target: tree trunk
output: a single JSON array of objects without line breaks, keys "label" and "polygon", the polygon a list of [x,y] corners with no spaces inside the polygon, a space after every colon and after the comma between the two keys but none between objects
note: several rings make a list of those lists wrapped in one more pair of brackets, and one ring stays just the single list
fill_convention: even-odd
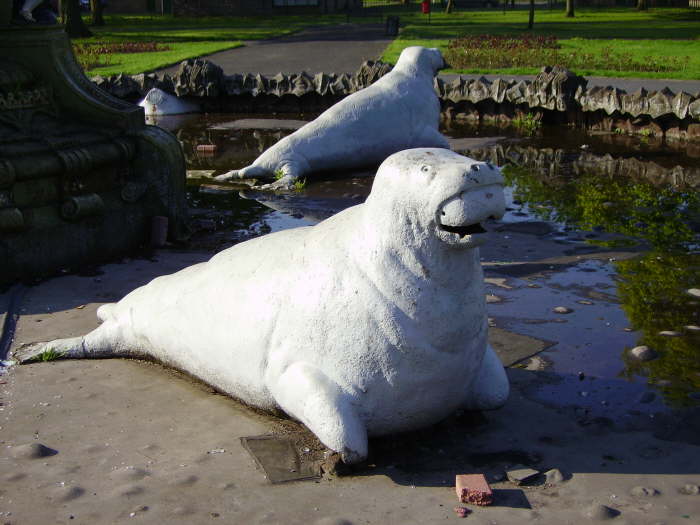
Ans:
[{"label": "tree trunk", "polygon": [[644,11],[648,10],[648,7],[647,0],[637,0],[637,10]]},{"label": "tree trunk", "polygon": [[445,14],[449,14],[453,12],[454,4],[454,0],[448,0],[445,10]]},{"label": "tree trunk", "polygon": [[65,25],[65,30],[70,38],[80,38],[92,36],[92,34],[83,21],[82,18],[79,5],[79,0],[62,0],[63,18]]},{"label": "tree trunk", "polygon": [[104,26],[105,24],[103,16],[103,4],[102,0],[90,0],[90,5],[92,17],[91,25],[96,26]]},{"label": "tree trunk", "polygon": [[574,6],[574,0],[566,0],[566,17],[575,17]]},{"label": "tree trunk", "polygon": [[534,26],[535,3],[535,1],[534,0],[530,0],[529,7],[528,29],[528,30],[532,30]]}]

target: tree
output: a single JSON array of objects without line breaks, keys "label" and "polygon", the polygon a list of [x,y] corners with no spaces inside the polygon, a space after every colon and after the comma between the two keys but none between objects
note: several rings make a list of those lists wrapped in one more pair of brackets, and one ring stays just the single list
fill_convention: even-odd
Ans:
[{"label": "tree", "polygon": [[637,0],[637,10],[644,11],[648,9],[648,7],[647,0]]},{"label": "tree", "polygon": [[445,11],[446,14],[449,14],[453,12],[454,6],[454,0],[448,0]]},{"label": "tree", "polygon": [[91,25],[96,26],[104,26],[105,24],[103,16],[103,0],[90,0],[90,5],[92,17]]},{"label": "tree", "polygon": [[534,0],[530,0],[529,7],[528,29],[528,30],[532,30],[534,26],[535,1]]},{"label": "tree", "polygon": [[63,21],[65,25],[65,30],[70,38],[80,38],[92,36],[92,34],[83,21],[80,11],[79,0],[62,0],[61,3]]},{"label": "tree", "polygon": [[574,6],[574,0],[566,0],[566,17],[575,17]]}]

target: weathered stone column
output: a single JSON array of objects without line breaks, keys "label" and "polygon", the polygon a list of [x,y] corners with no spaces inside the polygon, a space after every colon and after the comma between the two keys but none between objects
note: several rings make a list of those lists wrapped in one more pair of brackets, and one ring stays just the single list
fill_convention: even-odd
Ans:
[{"label": "weathered stone column", "polygon": [[177,138],[161,128],[146,125],[142,108],[115,98],[99,89],[85,77],[73,54],[70,42],[61,26],[12,26],[10,18],[11,2],[5,2],[0,13],[0,181],[0,283],[52,273],[60,269],[104,261],[135,249],[149,241],[150,227],[153,216],[166,216],[169,220],[169,238],[176,239],[184,235],[186,210],[184,195],[185,173],[184,159]]}]

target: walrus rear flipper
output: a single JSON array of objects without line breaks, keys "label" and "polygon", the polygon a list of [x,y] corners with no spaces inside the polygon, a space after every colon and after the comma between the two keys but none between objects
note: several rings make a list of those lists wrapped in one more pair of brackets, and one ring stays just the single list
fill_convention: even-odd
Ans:
[{"label": "walrus rear flipper", "polygon": [[59,359],[100,358],[121,357],[135,357],[134,353],[114,343],[114,339],[108,335],[113,328],[113,323],[106,322],[91,332],[84,336],[54,340],[47,342],[40,342],[25,344],[13,352],[13,359],[22,364]]},{"label": "walrus rear flipper", "polygon": [[249,178],[257,178],[274,179],[275,174],[264,168],[259,166],[250,165],[239,170],[232,170],[226,173],[214,177],[214,180],[221,182],[236,181],[234,180]]}]

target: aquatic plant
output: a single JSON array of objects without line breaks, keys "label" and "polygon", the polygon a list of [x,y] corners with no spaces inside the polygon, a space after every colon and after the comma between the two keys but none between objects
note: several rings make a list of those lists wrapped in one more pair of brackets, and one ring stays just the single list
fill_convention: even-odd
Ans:
[{"label": "aquatic plant", "polygon": [[539,118],[535,115],[528,112],[527,114],[519,116],[512,120],[513,124],[527,135],[530,136],[534,135],[541,127],[541,122]]},{"label": "aquatic plant", "polygon": [[52,361],[59,359],[65,355],[65,352],[58,352],[52,348],[48,348],[41,353],[37,356],[37,360],[44,362]]},{"label": "aquatic plant", "polygon": [[294,182],[293,187],[295,191],[302,191],[306,186],[306,179],[299,179]]}]

